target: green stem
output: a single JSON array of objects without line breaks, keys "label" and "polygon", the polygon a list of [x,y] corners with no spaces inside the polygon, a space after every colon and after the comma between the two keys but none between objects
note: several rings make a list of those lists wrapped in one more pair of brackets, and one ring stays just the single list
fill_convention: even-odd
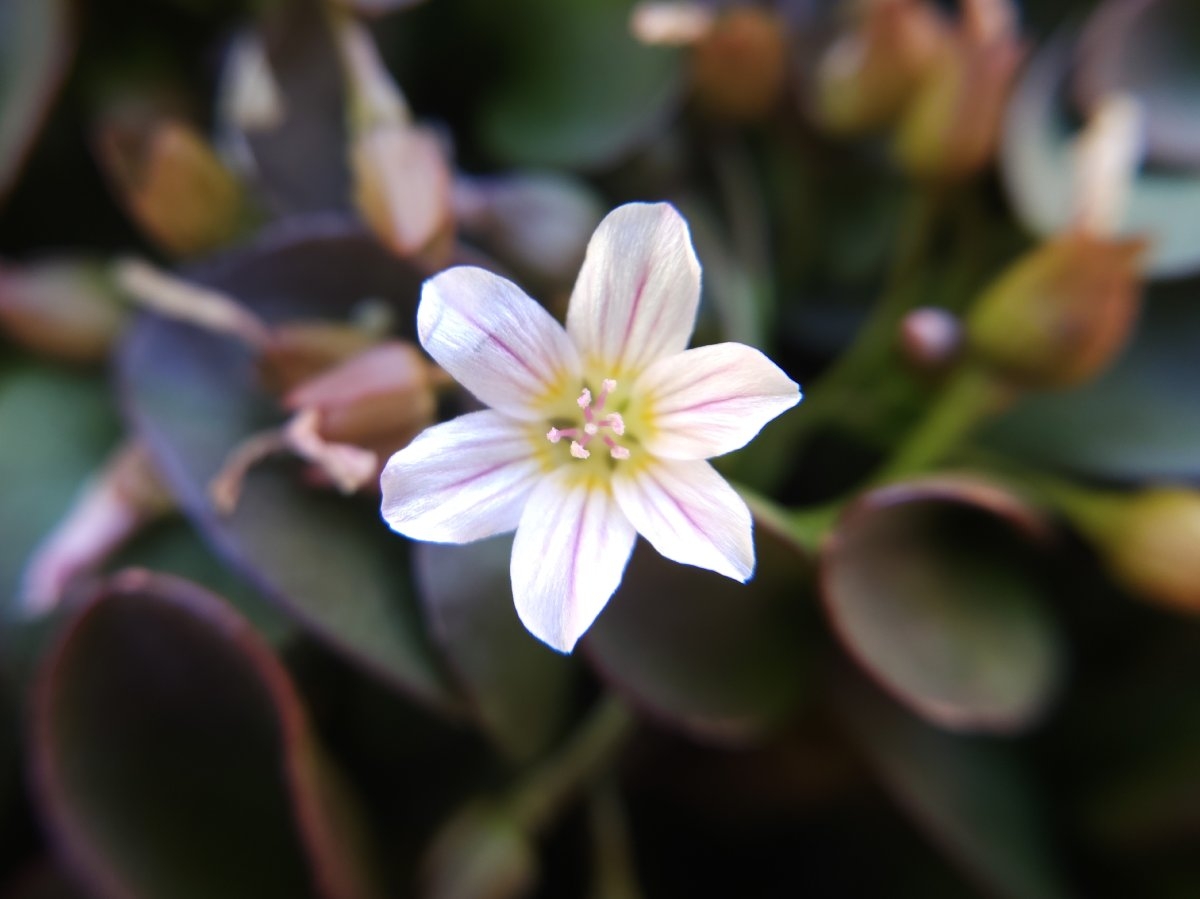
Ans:
[{"label": "green stem", "polygon": [[627,707],[614,697],[610,696],[601,701],[558,754],[543,762],[515,789],[507,804],[514,820],[530,833],[536,833],[585,787],[607,772],[613,761],[634,731],[636,722]]},{"label": "green stem", "polygon": [[876,483],[889,481],[924,470],[936,464],[968,438],[978,425],[1009,406],[1017,398],[1015,389],[1001,381],[987,369],[967,363],[955,374],[925,416],[871,480]]},{"label": "green stem", "polygon": [[593,853],[593,884],[590,894],[592,899],[642,899],[643,894],[638,882],[628,818],[617,785],[612,777],[604,777],[592,788],[589,806]]},{"label": "green stem", "polygon": [[[919,304],[922,267],[943,206],[941,194],[922,188],[911,198],[901,229],[901,239],[881,297],[850,345],[807,391],[803,402],[796,410],[772,423],[770,439],[757,441],[738,455],[735,475],[754,488],[768,492],[786,475],[786,466],[794,456],[794,451],[811,435],[845,412],[853,392],[887,361],[895,350],[899,325],[906,313]],[[793,448],[791,452],[779,452],[780,445]]]}]

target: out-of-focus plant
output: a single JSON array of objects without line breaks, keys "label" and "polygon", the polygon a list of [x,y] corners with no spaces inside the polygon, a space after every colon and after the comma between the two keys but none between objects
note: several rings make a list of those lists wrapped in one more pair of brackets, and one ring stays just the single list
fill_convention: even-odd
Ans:
[{"label": "out-of-focus plant", "polygon": [[1200,893],[1196,852],[1200,424],[1197,283],[1200,260],[1195,5],[1188,0],[1086,0],[1067,11],[1052,0],[672,0],[310,0],[233,4],[0,0],[0,829],[0,894],[147,897],[600,897],[820,895],[1180,896]]}]

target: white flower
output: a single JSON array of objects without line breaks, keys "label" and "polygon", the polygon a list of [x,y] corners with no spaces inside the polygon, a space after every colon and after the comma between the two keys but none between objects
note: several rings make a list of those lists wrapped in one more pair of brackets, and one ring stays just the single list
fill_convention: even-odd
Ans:
[{"label": "white flower", "polygon": [[684,219],[668,204],[628,204],[607,215],[593,236],[570,302],[565,330],[548,312],[509,281],[476,267],[454,267],[425,282],[417,316],[420,342],[436,361],[490,408],[430,428],[390,459],[382,475],[383,515],[393,529],[415,540],[465,543],[516,529],[511,562],[512,589],[519,617],[533,634],[561,652],[569,652],[615,592],[639,533],[667,558],[718,572],[745,583],[755,564],[750,510],[728,483],[704,460],[743,447],[769,421],[800,401],[799,387],[758,350],[731,342],[688,350],[700,295],[700,270]]}]

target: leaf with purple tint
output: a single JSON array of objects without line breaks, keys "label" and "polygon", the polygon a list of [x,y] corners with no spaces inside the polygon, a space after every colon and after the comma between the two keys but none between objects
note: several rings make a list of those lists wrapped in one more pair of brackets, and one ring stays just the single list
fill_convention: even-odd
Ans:
[{"label": "leaf with purple tint", "polygon": [[[447,708],[457,704],[428,639],[411,590],[405,543],[391,534],[379,519],[376,499],[345,498],[303,484],[294,465],[266,463],[251,470],[236,512],[228,518],[215,513],[206,489],[232,449],[253,432],[281,422],[279,406],[259,387],[251,353],[232,341],[180,323],[147,316],[134,326],[120,354],[120,379],[131,420],[187,514],[221,555],[314,634],[387,682],[432,705]],[[343,317],[354,304],[366,298],[381,298],[405,310],[400,320],[410,322],[420,275],[381,248],[356,226],[337,216],[278,226],[257,243],[196,273],[196,280],[236,296],[268,320]]]},{"label": "leaf with purple tint", "polygon": [[130,570],[111,579],[73,618],[43,663],[34,697],[30,750],[33,760],[32,797],[62,859],[98,894],[137,897],[284,899],[307,896],[353,899],[377,896],[361,821],[315,738],[303,704],[283,666],[248,624],[219,598],[183,580]]}]

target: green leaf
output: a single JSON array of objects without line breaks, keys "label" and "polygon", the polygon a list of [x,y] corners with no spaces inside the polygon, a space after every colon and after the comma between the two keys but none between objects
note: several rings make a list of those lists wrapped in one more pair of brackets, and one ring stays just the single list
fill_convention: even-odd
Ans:
[{"label": "green leaf", "polygon": [[1056,899],[1068,895],[1049,852],[1042,825],[1043,816],[1025,774],[1006,746],[993,740],[955,736],[931,728],[862,684],[843,693],[838,707],[858,747],[888,792],[922,829],[991,895],[1021,899]]},{"label": "green leaf", "polygon": [[71,33],[69,4],[64,0],[0,0],[0,201],[12,186],[64,77],[74,49],[74,41]]},{"label": "green leaf", "polygon": [[581,644],[602,678],[639,708],[703,739],[736,743],[755,739],[783,723],[795,710],[806,688],[807,660],[801,582],[807,568],[795,549],[763,526],[755,534],[758,563],[755,577],[745,586],[715,573],[667,561],[640,540],[619,589]]},{"label": "green leaf", "polygon": [[855,659],[896,697],[932,723],[958,730],[1012,731],[1026,726],[1040,714],[1055,691],[1061,665],[1060,646],[1026,547],[1013,535],[1013,525],[1036,533],[1036,519],[998,489],[964,479],[956,482],[943,477],[873,490],[845,513],[821,552],[822,596],[834,630]]},{"label": "green leaf", "polygon": [[414,569],[422,600],[433,632],[482,723],[503,750],[516,760],[526,761],[542,753],[563,733],[575,684],[571,660],[552,651],[526,631],[515,613],[509,572],[512,538],[507,536],[465,545],[417,544],[414,548]]},{"label": "green leaf", "polygon": [[280,647],[289,642],[296,634],[295,624],[242,577],[218,560],[186,520],[174,518],[155,526],[139,536],[106,564],[105,569],[110,572],[133,566],[182,577],[208,589],[226,599],[249,620],[262,637],[274,646]]},{"label": "green leaf", "polygon": [[93,373],[63,370],[32,362],[19,362],[0,372],[0,476],[4,489],[0,493],[0,599],[9,612],[25,562],[41,538],[58,522],[87,478],[100,466],[120,436],[120,426],[106,384]]},{"label": "green leaf", "polygon": [[[392,535],[378,517],[377,501],[343,497],[303,484],[295,465],[266,463],[250,471],[236,513],[221,517],[208,501],[207,486],[232,450],[252,433],[282,422],[281,408],[259,386],[252,354],[234,341],[162,318],[144,317],[134,327],[120,357],[120,374],[135,430],[146,440],[154,459],[186,513],[217,552],[312,633],[387,682],[436,707],[449,708],[457,704],[428,639],[410,586],[406,543]],[[267,233],[257,244],[224,258],[196,276],[197,280],[234,295],[268,319],[336,318],[363,298],[383,298],[411,311],[421,275],[382,249],[354,225],[340,217],[291,221]]]},{"label": "green leaf", "polygon": [[500,5],[488,0],[476,0],[466,10],[479,28],[496,37],[507,66],[495,81],[486,86],[480,122],[483,139],[495,154],[508,163],[582,169],[606,168],[654,138],[679,103],[682,85],[681,56],[675,51],[639,45],[629,33],[628,18],[632,3],[592,0],[563,3],[558,0],[514,0]]},{"label": "green leaf", "polygon": [[113,578],[74,618],[44,662],[33,703],[31,750],[34,759],[33,798],[65,861],[100,894],[139,897],[324,897],[347,899],[376,896],[360,820],[312,732],[305,709],[285,669],[246,621],[213,594],[174,577],[131,571]]}]

